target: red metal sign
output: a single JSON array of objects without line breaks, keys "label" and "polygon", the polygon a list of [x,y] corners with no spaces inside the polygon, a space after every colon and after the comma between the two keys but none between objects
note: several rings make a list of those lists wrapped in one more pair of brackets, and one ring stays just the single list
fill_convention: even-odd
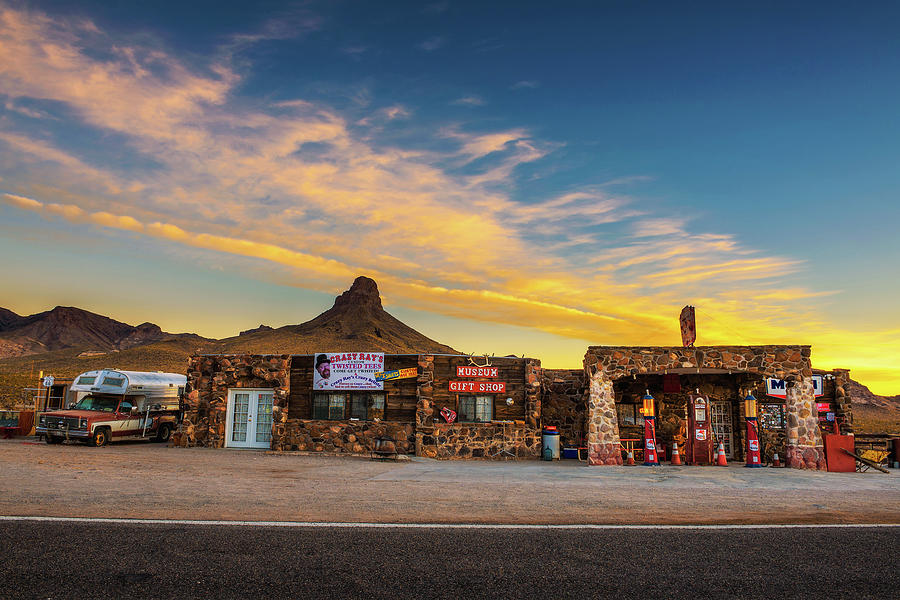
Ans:
[{"label": "red metal sign", "polygon": [[693,306],[685,306],[682,310],[680,316],[680,323],[683,345],[685,347],[692,347],[696,339],[696,325],[695,310]]},{"label": "red metal sign", "polygon": [[498,367],[492,367],[462,366],[457,366],[456,373],[458,377],[491,378],[498,377]]},{"label": "red metal sign", "polygon": [[449,381],[449,392],[456,392],[465,393],[488,394],[494,393],[501,394],[506,393],[506,382],[480,381]]}]

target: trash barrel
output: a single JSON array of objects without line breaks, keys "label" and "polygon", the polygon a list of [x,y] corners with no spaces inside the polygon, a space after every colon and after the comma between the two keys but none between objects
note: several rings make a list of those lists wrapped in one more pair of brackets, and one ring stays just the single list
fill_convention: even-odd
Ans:
[{"label": "trash barrel", "polygon": [[559,433],[555,426],[546,426],[542,432],[542,458],[545,460],[560,460]]}]

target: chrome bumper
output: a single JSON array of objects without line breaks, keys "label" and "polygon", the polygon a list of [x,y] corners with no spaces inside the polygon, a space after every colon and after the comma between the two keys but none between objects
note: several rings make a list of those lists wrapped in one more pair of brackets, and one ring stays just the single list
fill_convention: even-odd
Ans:
[{"label": "chrome bumper", "polygon": [[35,429],[36,434],[51,435],[62,437],[75,438],[86,438],[90,437],[90,432],[86,430],[71,430],[49,429],[45,427],[38,426]]}]

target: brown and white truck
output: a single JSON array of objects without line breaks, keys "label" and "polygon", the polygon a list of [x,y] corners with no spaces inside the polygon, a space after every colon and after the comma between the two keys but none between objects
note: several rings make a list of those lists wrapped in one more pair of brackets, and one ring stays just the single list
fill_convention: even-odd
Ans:
[{"label": "brown and white truck", "polygon": [[181,401],[186,380],[186,375],[158,372],[143,372],[107,369],[83,373],[76,378],[69,391],[75,394],[76,401],[66,409],[39,414],[36,432],[50,444],[60,443],[66,440],[80,440],[95,446],[103,446],[112,441],[132,439],[153,439],[166,443],[183,417]]}]

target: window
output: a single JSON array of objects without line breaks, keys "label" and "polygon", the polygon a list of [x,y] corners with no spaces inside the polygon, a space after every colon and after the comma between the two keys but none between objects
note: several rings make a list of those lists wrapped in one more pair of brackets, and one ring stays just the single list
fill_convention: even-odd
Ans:
[{"label": "window", "polygon": [[619,425],[643,426],[644,422],[643,416],[640,412],[642,405],[638,404],[629,404],[617,403],[616,406],[618,421]]},{"label": "window", "polygon": [[130,401],[126,400],[122,400],[119,407],[119,413],[129,413],[134,405]]},{"label": "window", "polygon": [[315,393],[313,400],[313,418],[327,420],[344,420],[344,415],[346,398],[346,394],[336,393]]},{"label": "window", "polygon": [[783,429],[785,426],[785,412],[783,404],[766,403],[759,405],[758,415],[760,427],[767,429]]},{"label": "window", "polygon": [[125,382],[125,378],[120,378],[108,376],[103,379],[102,385],[117,387],[122,387]]},{"label": "window", "polygon": [[458,403],[458,420],[461,422],[490,422],[493,418],[493,396],[488,395],[474,396],[464,396],[460,395]]},{"label": "window", "polygon": [[77,384],[80,385],[92,385],[96,382],[96,377],[90,376],[83,376],[78,379]]},{"label": "window", "polygon": [[366,420],[382,419],[384,416],[385,394],[381,393],[368,393],[364,392],[351,394],[350,401],[350,417],[355,419]]}]

